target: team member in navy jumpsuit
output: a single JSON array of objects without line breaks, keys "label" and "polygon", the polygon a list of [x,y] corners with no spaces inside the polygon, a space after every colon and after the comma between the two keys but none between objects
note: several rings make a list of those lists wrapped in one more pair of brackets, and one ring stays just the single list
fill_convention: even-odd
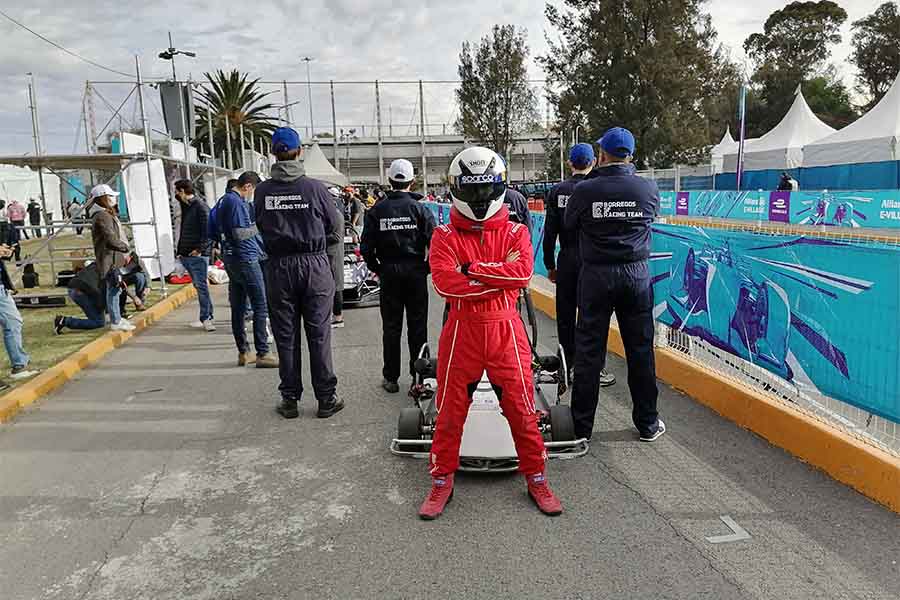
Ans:
[{"label": "team member in navy jumpsuit", "polygon": [[659,194],[656,183],[637,176],[631,160],[635,150],[634,137],[628,130],[616,127],[608,131],[599,142],[602,151],[596,177],[578,184],[568,203],[564,221],[566,229],[577,230],[582,260],[576,333],[576,359],[572,409],[577,437],[590,438],[598,401],[600,372],[604,368],[611,315],[615,312],[625,348],[628,372],[628,381],[633,404],[633,420],[642,441],[655,441],[665,432],[665,425],[658,417],[654,349],[653,293],[649,269],[651,226],[659,210]]},{"label": "team member in navy jumpsuit", "polygon": [[295,418],[300,415],[297,406],[302,394],[301,371],[301,320],[309,346],[311,379],[318,405],[317,417],[328,418],[343,409],[344,404],[336,395],[337,379],[333,370],[331,339],[331,318],[335,284],[331,266],[326,253],[327,239],[343,232],[336,232],[337,213],[332,197],[323,183],[306,177],[300,158],[302,151],[300,137],[294,129],[283,127],[275,130],[272,139],[272,149],[277,161],[271,170],[271,178],[256,187],[254,198],[256,222],[269,259],[264,267],[270,320],[279,355],[280,391],[282,398],[276,409],[285,418]]}]

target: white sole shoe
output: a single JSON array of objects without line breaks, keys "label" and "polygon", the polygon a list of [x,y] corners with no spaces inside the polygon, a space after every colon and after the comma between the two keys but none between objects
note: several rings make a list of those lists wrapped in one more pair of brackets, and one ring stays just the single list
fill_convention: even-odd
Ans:
[{"label": "white sole shoe", "polygon": [[642,442],[653,442],[660,438],[666,431],[666,427],[664,422],[659,418],[656,431],[652,435],[648,436],[641,435],[640,440]]}]

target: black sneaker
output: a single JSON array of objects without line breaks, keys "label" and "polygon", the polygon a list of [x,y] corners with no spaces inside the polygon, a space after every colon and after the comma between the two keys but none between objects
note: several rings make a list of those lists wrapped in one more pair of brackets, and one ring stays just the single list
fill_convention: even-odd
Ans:
[{"label": "black sneaker", "polygon": [[285,419],[293,419],[299,417],[299,412],[296,399],[294,400],[283,398],[279,404],[277,405],[275,410]]},{"label": "black sneaker", "polygon": [[382,387],[387,393],[395,394],[399,392],[399,386],[397,382],[393,382],[386,379],[382,381]]},{"label": "black sneaker", "polygon": [[316,416],[319,418],[328,418],[333,416],[342,410],[345,406],[344,402],[335,394],[328,403],[320,403]]},{"label": "black sneaker", "polygon": [[61,316],[62,315],[57,315],[54,319],[54,333],[57,335],[61,335],[63,332],[65,320],[65,317]]},{"label": "black sneaker", "polygon": [[666,427],[664,422],[660,419],[658,419],[655,429],[651,433],[647,435],[641,434],[640,441],[645,442],[654,442],[666,432]]}]

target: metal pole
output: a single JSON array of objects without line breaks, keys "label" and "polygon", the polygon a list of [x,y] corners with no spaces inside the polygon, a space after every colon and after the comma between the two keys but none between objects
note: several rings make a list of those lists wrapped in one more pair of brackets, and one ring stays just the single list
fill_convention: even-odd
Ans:
[{"label": "metal pole", "polygon": [[[29,73],[30,77],[30,82],[28,87],[32,121],[35,152],[36,156],[42,156],[42,148],[40,135],[39,120],[36,93],[36,88],[33,74]],[[46,201],[46,196],[43,178],[43,167],[39,166],[38,172],[42,211],[45,224],[49,226],[51,220],[48,216]],[[52,228],[48,228],[48,238],[47,246],[49,255],[51,272],[51,280],[56,281],[56,272],[53,255],[52,240]],[[32,229],[33,234],[38,232],[40,227],[40,222],[37,229]]]},{"label": "metal pole", "polygon": [[92,147],[90,141],[90,137],[88,117],[88,112],[87,99],[90,92],[90,87],[88,83],[86,83],[85,96],[83,103],[83,110],[84,130],[87,155],[92,153]]},{"label": "metal pole", "polygon": [[[187,146],[187,124],[183,100],[183,91],[177,79],[174,54],[170,58],[172,69],[173,84],[178,96],[178,103],[180,122],[183,129],[183,135],[181,139],[185,155],[185,161],[189,163],[189,158]],[[171,32],[168,32],[169,42],[169,47],[174,48]],[[191,178],[189,166],[185,166],[187,180]],[[148,141],[146,150],[149,154],[152,151]]]},{"label": "metal pole", "polygon": [[383,154],[382,135],[381,120],[380,97],[379,83],[377,79],[375,82],[376,108],[377,143],[378,153],[378,168],[379,184],[384,186],[384,163]]},{"label": "metal pole", "polygon": [[[89,81],[87,84],[86,103],[88,111],[88,116],[90,127],[90,153],[96,153],[96,143],[97,137],[93,99],[92,87]],[[93,171],[91,171],[92,183],[93,181]]]},{"label": "metal pole", "polygon": [[242,170],[246,170],[245,151],[245,144],[243,123],[241,122],[239,125],[240,147],[241,149],[241,160],[240,162]]},{"label": "metal pole", "polygon": [[340,171],[339,148],[338,143],[336,120],[335,98],[334,93],[334,85],[333,80],[330,83],[331,111],[332,111],[333,142],[335,169]]},{"label": "metal pole", "polygon": [[168,293],[167,284],[161,261],[161,256],[159,244],[159,231],[152,177],[152,172],[150,154],[150,138],[148,122],[145,110],[143,92],[143,84],[141,74],[139,58],[135,55],[135,60],[138,95],[140,114],[146,149],[145,158],[145,162],[147,169],[149,191],[156,250],[155,255],[158,264],[161,286],[161,292],[163,297],[167,297]]},{"label": "metal pole", "polygon": [[419,91],[420,99],[419,106],[420,110],[421,152],[422,174],[423,180],[423,192],[426,197],[428,194],[428,179],[427,168],[426,145],[425,132],[424,109],[424,103],[423,82],[420,78],[419,83]]},{"label": "metal pole", "polygon": [[214,138],[214,123],[211,105],[207,103],[208,130],[210,156],[212,161],[212,187],[214,194],[214,196],[218,198],[217,185],[217,177],[215,168],[216,164]]},{"label": "metal pole", "polygon": [[231,132],[229,112],[226,107],[225,116],[226,142],[227,165],[223,165],[229,170],[233,170],[233,157],[231,141]]},{"label": "metal pole", "polygon": [[561,128],[560,135],[560,181],[565,181],[564,172],[564,133]]},{"label": "metal pole", "polygon": [[304,57],[302,60],[306,62],[307,74],[308,102],[309,106],[310,126],[310,136],[311,138],[315,137],[315,132],[313,116],[313,112],[311,91],[310,70],[310,63],[313,59],[310,57]]},{"label": "metal pole", "polygon": [[[188,112],[191,103],[184,107],[184,113],[185,139],[184,143],[185,147],[185,159],[188,163],[192,162],[191,151],[191,143],[192,137],[191,126],[193,121],[192,116]],[[189,74],[187,82],[187,93],[190,97],[193,93],[191,78]],[[189,178],[187,179],[191,179],[190,171],[190,163],[185,167]]]},{"label": "metal pole", "polygon": [[293,126],[291,117],[289,104],[287,83],[285,79],[283,82],[283,87],[284,111],[285,111],[284,118],[284,124],[288,126]]}]

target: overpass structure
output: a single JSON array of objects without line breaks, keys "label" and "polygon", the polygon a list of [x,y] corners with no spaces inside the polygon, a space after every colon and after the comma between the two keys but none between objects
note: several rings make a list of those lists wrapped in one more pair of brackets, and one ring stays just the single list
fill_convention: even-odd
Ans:
[{"label": "overpass structure", "polygon": [[[393,159],[404,158],[411,161],[418,173],[422,173],[423,161],[426,166],[428,185],[440,185],[445,179],[452,158],[463,149],[479,142],[455,133],[420,136],[396,136],[382,137],[380,143],[377,137],[345,137],[338,139],[319,139],[319,144],[329,161],[353,182],[368,184],[386,183],[386,172]],[[510,180],[517,181],[534,179],[536,174],[545,168],[545,144],[548,134],[543,131],[536,131],[516,137],[509,161]],[[379,170],[379,155],[381,166]]]}]

